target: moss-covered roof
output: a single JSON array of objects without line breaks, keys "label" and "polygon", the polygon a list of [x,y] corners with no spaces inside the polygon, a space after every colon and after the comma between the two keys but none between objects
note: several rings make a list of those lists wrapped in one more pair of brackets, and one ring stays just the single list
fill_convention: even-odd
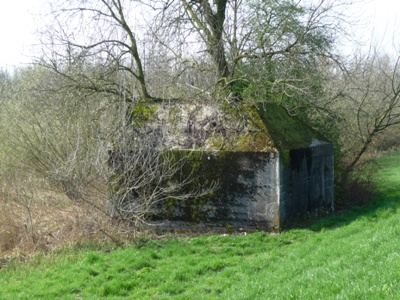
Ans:
[{"label": "moss-covered roof", "polygon": [[[244,102],[232,104],[227,103],[217,104],[196,104],[179,102],[181,103],[170,103],[164,106],[157,105],[157,109],[144,109],[138,110],[139,115],[146,117],[150,116],[155,118],[164,134],[165,139],[171,148],[182,149],[212,150],[250,152],[274,152],[309,147],[313,138],[318,138],[317,133],[309,126],[294,116],[289,115],[286,109],[278,104],[268,103],[251,104]],[[157,112],[157,117],[153,117],[153,110]],[[141,120],[134,116],[135,120]]]},{"label": "moss-covered roof", "polygon": [[269,134],[274,142],[275,146],[280,150],[286,150],[309,147],[313,138],[317,137],[317,133],[309,126],[294,116],[289,115],[289,114],[285,108],[277,104],[268,103],[266,104],[258,105],[257,111]]}]

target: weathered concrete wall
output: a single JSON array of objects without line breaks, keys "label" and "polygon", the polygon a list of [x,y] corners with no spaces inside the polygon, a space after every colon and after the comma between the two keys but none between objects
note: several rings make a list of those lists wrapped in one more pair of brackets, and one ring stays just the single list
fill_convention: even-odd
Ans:
[{"label": "weathered concrete wall", "polygon": [[281,163],[281,179],[280,218],[283,226],[290,224],[293,220],[306,217],[310,215],[319,215],[325,212],[333,210],[334,196],[334,178],[333,161],[334,157],[332,144],[316,141],[314,141],[309,148],[295,149],[289,151],[289,155],[290,161],[288,165]]},{"label": "weathered concrete wall", "polygon": [[154,122],[154,125],[163,132],[164,142],[170,149],[214,151],[214,150],[225,151],[252,152],[277,152],[273,139],[265,125],[260,118],[256,108],[249,105],[240,108],[219,103],[210,104],[198,103],[197,104],[176,102],[172,104],[166,104],[157,108],[157,118]]},{"label": "weathered concrete wall", "polygon": [[291,225],[296,220],[322,214],[333,209],[333,146],[328,143],[316,141],[308,148],[289,150],[286,160],[281,153],[251,152],[191,152],[198,153],[191,163],[196,166],[196,171],[199,176],[198,180],[202,184],[213,181],[219,181],[220,187],[216,192],[209,196],[184,202],[177,202],[169,206],[169,213],[160,215],[161,219],[189,222],[200,221],[219,227],[233,226],[235,228],[250,228],[276,231]]},{"label": "weathered concrete wall", "polygon": [[195,163],[198,167],[196,171],[200,176],[199,180],[203,183],[212,180],[217,180],[221,186],[213,195],[207,196],[200,200],[196,199],[190,201],[174,203],[173,211],[166,219],[178,221],[201,221],[211,223],[217,226],[232,226],[236,228],[244,228],[249,227],[276,231],[279,227],[279,189],[277,183],[279,179],[279,161],[274,153],[238,152],[212,152],[197,158]]},{"label": "weathered concrete wall", "polygon": [[227,204],[230,214],[226,220],[236,227],[250,226],[272,230],[278,229],[280,224],[279,215],[279,180],[279,161],[274,153],[257,153],[235,152],[231,155],[236,158],[238,163],[238,167],[236,175],[232,188],[223,192],[226,196]]}]

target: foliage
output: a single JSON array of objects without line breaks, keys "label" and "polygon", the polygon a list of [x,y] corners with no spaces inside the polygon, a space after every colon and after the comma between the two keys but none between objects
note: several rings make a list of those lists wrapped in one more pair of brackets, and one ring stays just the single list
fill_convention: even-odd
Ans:
[{"label": "foliage", "polygon": [[[50,13],[55,21],[47,27],[42,37],[44,54],[39,62],[62,76],[77,88],[89,92],[116,94],[123,92],[129,101],[136,98],[146,101],[175,98],[179,95],[185,98],[198,96],[220,98],[243,89],[235,85],[250,84],[257,94],[264,94],[270,89],[277,93],[290,94],[310,90],[311,79],[304,79],[305,71],[315,70],[315,66],[321,58],[334,62],[334,47],[337,37],[345,34],[343,27],[343,14],[350,1],[322,1],[306,3],[291,0],[267,1],[242,1],[238,0],[196,1],[177,0],[135,1],[118,0],[84,1],[67,0],[53,6]],[[123,89],[118,83],[124,80]],[[258,89],[261,85],[267,87]],[[181,93],[183,87],[186,93]]]},{"label": "foliage", "polygon": [[[255,102],[276,102],[287,108],[289,113],[298,114],[307,122],[312,119],[314,129],[325,131],[322,135],[337,140],[336,110],[326,108],[333,98],[324,91],[331,76],[331,69],[341,61],[335,53],[336,38],[345,35],[343,17],[351,1],[336,1],[298,2],[292,0],[262,1],[219,0],[215,1],[131,1],[121,0],[81,1],[67,0],[51,7],[51,14],[54,19],[43,35],[43,55],[37,62],[60,77],[59,89],[72,90],[83,95],[110,97],[110,101],[125,102],[118,105],[128,107],[126,121],[141,126],[154,117],[146,104],[161,100],[170,102],[178,97],[185,99],[211,99],[217,101],[227,100],[229,106],[236,101]],[[241,137],[240,144],[249,144],[246,137]],[[326,123],[330,125],[328,131],[325,127]],[[258,135],[259,141],[265,136]]]},{"label": "foliage", "polygon": [[334,36],[340,34],[340,30],[332,28],[333,24],[325,24],[322,20],[323,16],[330,18],[328,11],[333,8],[328,6],[324,8],[317,6],[308,6],[292,1],[250,1],[249,5],[253,13],[249,21],[251,25],[253,38],[250,55],[248,51],[243,56],[247,59],[238,65],[238,72],[250,82],[250,87],[246,89],[245,98],[256,99],[260,101],[273,101],[285,104],[292,108],[309,104],[318,97],[321,90],[320,82],[323,78],[323,74],[319,71],[318,65],[329,61],[326,57],[333,56]]}]

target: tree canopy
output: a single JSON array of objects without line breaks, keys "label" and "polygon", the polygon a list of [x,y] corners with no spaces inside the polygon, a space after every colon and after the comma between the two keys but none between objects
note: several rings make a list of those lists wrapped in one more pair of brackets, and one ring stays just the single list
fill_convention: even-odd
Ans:
[{"label": "tree canopy", "polygon": [[303,75],[323,59],[335,59],[334,49],[336,37],[345,33],[342,29],[342,14],[347,2],[320,0],[316,2],[285,0],[253,0],[249,1],[235,0],[169,0],[143,1],[111,0],[89,1],[67,0],[54,5],[52,12],[54,21],[43,36],[44,54],[41,63],[68,79],[79,89],[94,92],[117,94],[124,93],[127,99],[155,100],[188,97],[188,94],[197,94],[203,97],[210,95],[216,99],[222,90],[225,96],[233,91],[242,95],[244,88],[260,86],[264,89],[287,91],[304,91],[304,82],[312,80]]}]

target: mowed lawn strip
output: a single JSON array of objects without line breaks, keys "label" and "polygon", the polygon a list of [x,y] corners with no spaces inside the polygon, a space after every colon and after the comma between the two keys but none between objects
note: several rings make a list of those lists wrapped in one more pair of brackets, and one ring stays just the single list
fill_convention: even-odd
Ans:
[{"label": "mowed lawn strip", "polygon": [[400,154],[382,157],[377,163],[383,167],[376,174],[378,193],[373,202],[365,207],[357,208],[340,215],[322,220],[306,229],[293,229],[279,235],[270,235],[264,232],[238,236],[217,236],[164,240],[141,239],[136,247],[113,249],[86,247],[40,256],[25,264],[10,263],[0,271],[0,299],[394,299],[400,292]]}]

